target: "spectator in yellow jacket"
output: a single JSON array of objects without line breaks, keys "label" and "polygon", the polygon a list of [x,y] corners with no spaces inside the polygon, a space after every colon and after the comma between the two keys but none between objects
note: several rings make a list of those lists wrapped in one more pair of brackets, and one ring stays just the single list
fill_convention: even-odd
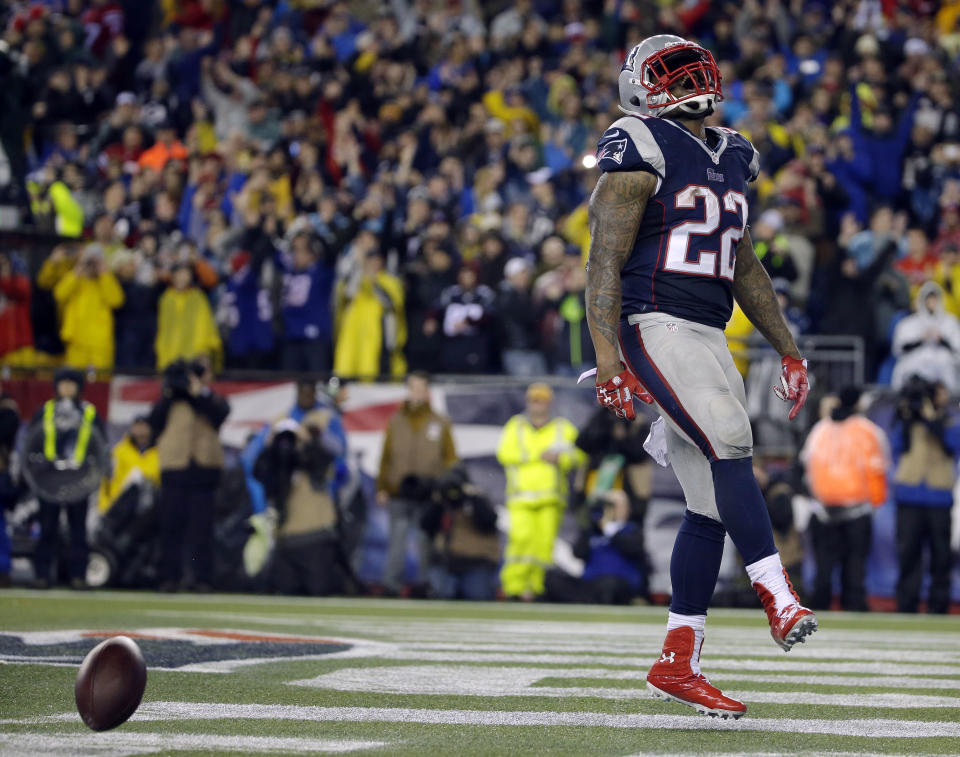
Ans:
[{"label": "spectator in yellow jacket", "polygon": [[552,390],[547,384],[535,383],[528,387],[526,413],[513,416],[504,427],[497,451],[497,459],[506,471],[506,504],[510,518],[504,564],[501,574],[502,590],[507,597],[529,600],[543,594],[546,569],[551,565],[554,545],[567,502],[569,473],[586,461],[586,455],[574,445],[579,432],[569,420],[559,417],[551,418]]},{"label": "spectator in yellow jacket", "polygon": [[131,485],[143,482],[147,482],[158,488],[160,483],[159,459],[151,428],[145,415],[134,419],[126,436],[112,449],[112,476],[102,481],[98,502],[98,509],[101,514],[105,513]]},{"label": "spectator in yellow jacket", "polygon": [[75,267],[77,261],[73,246],[62,244],[55,247],[43,263],[37,274],[36,283],[38,288],[52,291],[60,280]]},{"label": "spectator in yellow jacket", "polygon": [[955,316],[960,317],[960,252],[953,244],[946,244],[940,252],[940,259],[935,268],[933,280],[941,286],[944,291],[944,309]]},{"label": "spectator in yellow jacket", "polygon": [[[357,240],[353,254],[363,254],[363,260],[357,262],[358,269],[336,285],[336,345],[334,355],[334,373],[340,376],[370,379],[382,375],[400,377],[406,373],[406,362],[402,352],[407,338],[403,284],[399,279],[383,270],[383,257],[374,244],[369,250]],[[371,233],[362,231],[361,237]]]},{"label": "spectator in yellow jacket", "polygon": [[52,290],[61,314],[61,337],[66,347],[65,360],[67,365],[81,369],[110,370],[114,363],[114,326],[113,311],[123,304],[124,296],[121,286],[113,274],[107,267],[100,246],[91,244],[87,246],[74,268],[63,275]]},{"label": "spectator in yellow jacket", "polygon": [[162,371],[170,364],[179,359],[191,359],[203,356],[209,357],[216,366],[222,361],[222,341],[206,294],[193,284],[193,271],[189,263],[183,262],[174,267],[171,276],[171,285],[160,298],[158,309],[158,328],[155,346],[158,370]]}]

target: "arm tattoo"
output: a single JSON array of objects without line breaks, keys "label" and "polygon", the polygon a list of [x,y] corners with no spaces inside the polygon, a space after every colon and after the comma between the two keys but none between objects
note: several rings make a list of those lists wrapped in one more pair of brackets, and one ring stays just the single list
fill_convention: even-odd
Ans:
[{"label": "arm tattoo", "polygon": [[621,289],[620,272],[631,252],[646,205],[656,186],[656,177],[647,171],[602,173],[590,200],[589,213],[591,239],[587,272],[586,303],[588,325],[597,355],[598,365],[619,360],[618,333],[621,305]]},{"label": "arm tattoo", "polygon": [[799,350],[782,314],[771,280],[754,251],[748,230],[738,246],[734,274],[733,293],[740,306],[749,319],[780,355],[789,355],[796,358],[800,357]]}]

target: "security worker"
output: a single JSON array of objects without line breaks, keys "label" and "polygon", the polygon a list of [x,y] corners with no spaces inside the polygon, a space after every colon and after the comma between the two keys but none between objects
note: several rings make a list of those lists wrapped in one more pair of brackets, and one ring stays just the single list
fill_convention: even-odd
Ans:
[{"label": "security worker", "polygon": [[506,473],[506,504],[510,518],[504,565],[501,574],[502,589],[507,597],[530,600],[544,593],[545,572],[552,562],[553,547],[567,502],[569,472],[585,461],[587,456],[574,445],[578,433],[576,427],[564,418],[551,418],[552,389],[546,384],[534,383],[528,387],[526,413],[513,416],[504,427],[496,455]]},{"label": "security worker", "polygon": [[[103,434],[102,424],[93,405],[82,399],[84,376],[80,371],[72,369],[60,369],[54,375],[55,398],[47,401],[34,416],[33,424],[42,423],[43,437],[43,456],[52,463],[68,462],[81,466],[86,459],[94,429]],[[61,511],[66,511],[70,541],[68,567],[71,589],[85,589],[87,556],[86,522],[89,498],[84,497],[74,502],[62,503],[48,501],[41,494],[38,498],[39,506],[40,536],[33,555],[36,588],[46,588],[50,586],[52,564],[57,548]]]}]

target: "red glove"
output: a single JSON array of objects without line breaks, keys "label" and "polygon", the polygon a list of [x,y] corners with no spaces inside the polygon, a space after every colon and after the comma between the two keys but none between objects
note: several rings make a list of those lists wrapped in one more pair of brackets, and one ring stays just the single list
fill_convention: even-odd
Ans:
[{"label": "red glove", "polygon": [[781,386],[773,386],[774,392],[782,401],[793,402],[788,418],[793,421],[805,404],[809,391],[806,359],[798,359],[788,356],[784,356],[781,361],[782,373],[780,378]]},{"label": "red glove", "polygon": [[642,384],[628,369],[624,368],[621,372],[604,383],[596,383],[595,388],[598,401],[601,405],[610,410],[619,418],[630,420],[635,419],[636,415],[633,405],[633,398],[636,397],[646,404],[653,404],[653,398]]}]

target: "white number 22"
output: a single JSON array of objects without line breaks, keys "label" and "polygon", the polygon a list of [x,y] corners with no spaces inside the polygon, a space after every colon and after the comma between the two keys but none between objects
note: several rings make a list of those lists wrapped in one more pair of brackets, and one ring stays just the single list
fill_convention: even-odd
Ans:
[{"label": "white number 22", "polygon": [[[748,218],[748,206],[746,198],[742,193],[730,189],[720,199],[711,188],[700,185],[689,185],[675,195],[675,209],[694,209],[698,198],[702,198],[704,206],[704,221],[685,221],[674,227],[669,234],[664,270],[692,275],[712,277],[719,276],[733,281],[734,275],[736,244],[743,238]],[[717,268],[717,251],[699,250],[696,260],[688,260],[691,236],[706,236],[714,234],[719,229],[721,218],[721,202],[725,211],[739,213],[741,225],[727,227],[721,234],[719,272]]]}]

